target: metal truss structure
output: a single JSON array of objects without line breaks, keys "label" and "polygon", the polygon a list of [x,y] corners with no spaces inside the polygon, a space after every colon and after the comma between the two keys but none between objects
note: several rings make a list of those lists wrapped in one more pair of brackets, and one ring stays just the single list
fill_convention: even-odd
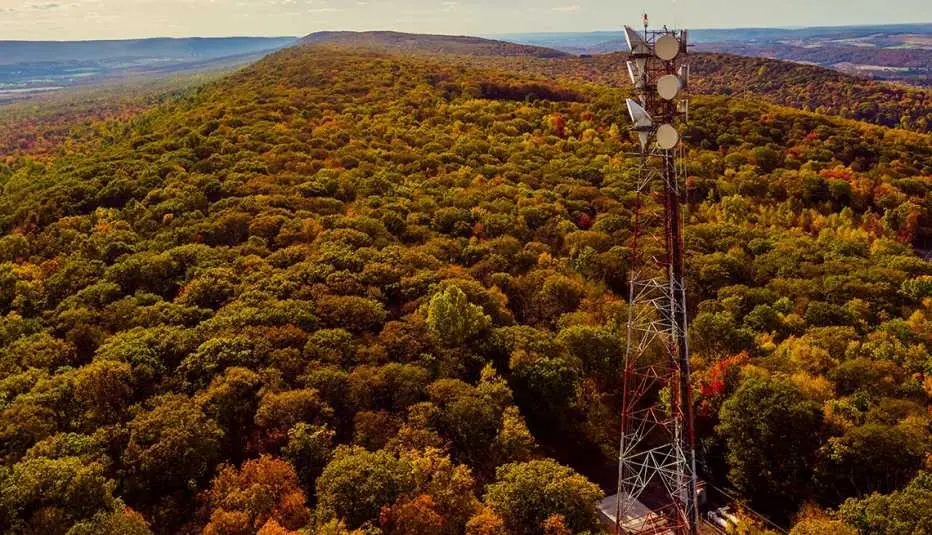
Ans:
[{"label": "metal truss structure", "polygon": [[[639,99],[626,101],[640,144],[640,164],[636,188],[637,198],[629,304],[621,416],[616,523],[616,533],[691,535],[698,533],[699,519],[690,377],[682,233],[683,224],[681,187],[685,178],[685,157],[676,127],[687,119],[688,102],[682,97],[688,83],[687,31],[648,30],[646,14],[643,32],[624,27],[632,53],[627,67]],[[644,515],[642,502],[651,511]]]}]

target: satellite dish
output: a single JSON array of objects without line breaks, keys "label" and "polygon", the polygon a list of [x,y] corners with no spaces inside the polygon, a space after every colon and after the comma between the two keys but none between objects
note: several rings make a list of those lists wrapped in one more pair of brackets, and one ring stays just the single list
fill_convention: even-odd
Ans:
[{"label": "satellite dish", "polygon": [[632,99],[626,99],[627,107],[633,123],[634,123],[637,129],[649,129],[653,124],[652,118],[644,108]]},{"label": "satellite dish", "polygon": [[650,46],[637,32],[637,31],[628,26],[624,26],[625,34],[628,45],[632,55],[647,55],[651,54]]},{"label": "satellite dish", "polygon": [[669,124],[664,124],[659,127],[658,128],[656,133],[657,145],[660,149],[667,150],[673,149],[679,143],[679,134],[673,126]]},{"label": "satellite dish", "polygon": [[657,90],[659,95],[665,100],[672,100],[676,98],[683,86],[682,80],[677,75],[667,74],[658,79],[657,84]]},{"label": "satellite dish", "polygon": [[655,53],[660,60],[671,61],[676,58],[680,50],[680,42],[671,34],[667,34],[657,39],[655,46]]}]

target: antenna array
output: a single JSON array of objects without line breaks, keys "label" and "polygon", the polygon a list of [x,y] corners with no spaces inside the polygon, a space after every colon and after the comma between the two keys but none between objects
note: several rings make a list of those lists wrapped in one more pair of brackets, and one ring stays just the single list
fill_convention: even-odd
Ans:
[{"label": "antenna array", "polygon": [[[643,32],[624,27],[631,54],[626,66],[638,98],[625,101],[640,145],[633,250],[622,405],[616,521],[616,533],[692,535],[698,533],[699,519],[687,328],[682,231],[681,189],[685,176],[685,159],[679,130],[688,118],[688,100],[684,97],[689,84],[687,30],[649,30],[645,14]],[[655,198],[663,200],[663,225],[659,224],[643,201]],[[652,510],[644,515],[641,502]]]}]

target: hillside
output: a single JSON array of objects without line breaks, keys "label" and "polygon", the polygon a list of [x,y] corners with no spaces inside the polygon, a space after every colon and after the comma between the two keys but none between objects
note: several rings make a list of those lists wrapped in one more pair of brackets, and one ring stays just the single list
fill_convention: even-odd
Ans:
[{"label": "hillside", "polygon": [[97,141],[95,123],[106,121],[125,121],[158,103],[175,97],[182,92],[219,78],[234,71],[233,67],[199,69],[192,73],[181,73],[173,75],[127,78],[63,91],[47,92],[5,103],[0,98],[0,162],[5,162],[18,156],[47,154],[59,151],[63,141],[74,142],[76,138],[90,138]]},{"label": "hillside", "polygon": [[479,56],[552,58],[569,57],[569,54],[546,48],[466,36],[432,35],[411,34],[396,32],[380,31],[382,32],[320,32],[309,35],[301,40],[303,45],[329,44],[405,52]]},{"label": "hillside", "polygon": [[[932,132],[932,90],[891,85],[862,79],[821,67],[768,59],[704,53],[693,55],[694,93],[714,95],[731,95],[761,99],[771,103],[893,127],[898,127],[925,133]],[[304,39],[304,45],[328,45],[346,47],[362,47],[385,51],[399,51],[430,55],[451,55],[460,64],[501,69],[524,75],[543,76],[549,79],[569,78],[582,82],[594,82],[621,87],[631,87],[625,65],[626,54],[620,53],[581,57],[529,46],[530,51],[522,51],[522,46],[474,38],[457,38],[446,36],[417,36],[384,32],[355,33],[341,32],[315,34],[312,39]]]},{"label": "hillside", "polygon": [[[634,144],[628,135],[622,88],[571,75],[531,75],[538,58],[521,75],[502,57],[484,62],[319,45],[282,50],[242,71],[165,102],[123,123],[97,123],[94,136],[67,140],[57,154],[10,156],[0,168],[0,528],[9,533],[276,533],[495,534],[582,533],[599,530],[592,503],[615,486],[619,391],[634,202],[655,208],[656,199],[634,198]],[[928,525],[932,477],[928,474],[932,268],[912,251],[932,241],[932,137],[723,95],[693,101],[688,132],[688,281],[702,475],[781,523],[892,535]]]},{"label": "hillside", "polygon": [[932,90],[914,88],[864,80],[823,68],[783,61],[718,54],[697,54],[692,64],[696,77],[698,90],[706,94],[727,94],[745,97],[758,96],[774,103],[859,120],[890,127],[897,127],[924,132],[932,132]]}]

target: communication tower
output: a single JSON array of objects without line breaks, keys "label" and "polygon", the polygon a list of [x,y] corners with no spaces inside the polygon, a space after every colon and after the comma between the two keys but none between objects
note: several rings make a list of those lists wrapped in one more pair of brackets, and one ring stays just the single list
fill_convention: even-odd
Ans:
[{"label": "communication tower", "polygon": [[687,30],[650,30],[645,14],[643,31],[624,27],[631,54],[626,66],[638,98],[625,101],[640,146],[634,215],[633,258],[629,288],[629,306],[622,401],[617,503],[615,519],[617,533],[692,535],[698,533],[699,521],[694,429],[691,398],[682,230],[684,222],[682,210],[686,158],[679,135],[688,117],[688,100],[684,97],[689,83]]}]

